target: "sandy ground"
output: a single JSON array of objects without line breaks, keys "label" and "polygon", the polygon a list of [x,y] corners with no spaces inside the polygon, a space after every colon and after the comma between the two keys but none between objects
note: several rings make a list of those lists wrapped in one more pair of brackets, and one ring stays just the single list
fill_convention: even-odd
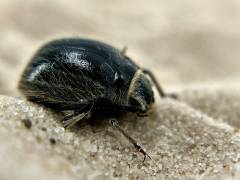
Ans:
[{"label": "sandy ground", "polygon": [[[6,180],[21,179],[145,179],[240,179],[240,129],[240,87],[239,83],[240,77],[240,50],[240,3],[236,0],[190,1],[186,0],[178,1],[149,0],[144,2],[123,0],[119,1],[103,0],[79,1],[75,0],[63,1],[51,1],[43,0],[35,1],[9,0],[0,2],[0,133],[0,179]],[[128,46],[127,54],[139,64],[150,69],[154,72],[166,91],[179,93],[180,100],[176,101],[169,99],[161,99],[156,95],[157,102],[148,117],[140,118],[133,114],[126,114],[120,121],[121,126],[143,145],[153,159],[142,164],[142,155],[135,150],[121,135],[109,126],[108,122],[102,122],[93,132],[89,124],[83,123],[70,129],[64,129],[60,121],[62,117],[56,113],[32,103],[26,101],[19,93],[16,88],[23,69],[37,48],[45,42],[60,37],[82,37],[96,39],[109,43],[120,49],[126,45]]]}]

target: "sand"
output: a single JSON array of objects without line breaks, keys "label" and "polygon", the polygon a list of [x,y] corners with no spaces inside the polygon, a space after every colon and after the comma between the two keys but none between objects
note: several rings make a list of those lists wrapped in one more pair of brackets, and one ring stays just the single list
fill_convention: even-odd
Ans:
[{"label": "sand", "polygon": [[[0,179],[6,180],[19,179],[143,179],[240,179],[240,173],[240,120],[240,87],[239,83],[240,77],[239,66],[240,48],[240,2],[232,0],[226,1],[215,0],[210,2],[184,0],[177,2],[150,0],[142,3],[136,0],[129,1],[93,1],[36,1],[10,0],[0,2],[0,143]],[[153,159],[142,162],[143,156],[135,150],[129,142],[125,139],[105,121],[93,128],[87,123],[82,123],[70,129],[64,129],[61,122],[62,116],[57,113],[33,103],[26,101],[16,88],[23,69],[35,51],[45,42],[59,37],[82,37],[96,39],[109,43],[120,49],[127,45],[128,49],[127,54],[141,66],[151,69],[156,75],[166,92],[176,92],[179,96],[179,100],[160,99],[155,92],[156,102],[148,117],[138,117],[134,114],[128,113],[119,120],[122,127],[143,146]]]}]

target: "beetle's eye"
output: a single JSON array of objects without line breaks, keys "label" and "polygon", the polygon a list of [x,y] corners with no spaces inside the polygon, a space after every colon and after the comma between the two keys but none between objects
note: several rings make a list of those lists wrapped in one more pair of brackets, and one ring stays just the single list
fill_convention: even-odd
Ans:
[{"label": "beetle's eye", "polygon": [[114,81],[113,84],[118,87],[120,87],[124,85],[124,80],[122,75],[119,76],[118,73],[115,73]]}]

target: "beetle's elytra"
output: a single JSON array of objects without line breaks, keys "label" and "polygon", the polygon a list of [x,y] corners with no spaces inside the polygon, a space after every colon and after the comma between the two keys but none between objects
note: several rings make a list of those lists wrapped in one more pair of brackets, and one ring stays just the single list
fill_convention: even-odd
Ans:
[{"label": "beetle's elytra", "polygon": [[[68,38],[52,41],[48,43],[38,50],[26,68],[19,83],[19,90],[26,96],[28,100],[38,103],[55,110],[65,112],[66,116],[64,122],[65,126],[71,126],[82,119],[88,119],[95,115],[101,111],[127,111],[131,112],[144,113],[148,111],[154,101],[153,91],[149,80],[147,74],[156,86],[161,96],[164,97],[165,95],[151,72],[141,68],[137,65],[121,51],[107,44],[93,40]],[[112,123],[116,127],[118,123]]]}]

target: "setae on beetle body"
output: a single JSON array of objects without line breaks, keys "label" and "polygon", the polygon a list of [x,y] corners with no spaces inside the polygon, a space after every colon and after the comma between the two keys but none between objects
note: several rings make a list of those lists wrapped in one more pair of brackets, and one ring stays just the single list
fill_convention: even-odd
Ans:
[{"label": "setae on beetle body", "polygon": [[[166,96],[159,85],[151,72],[141,68],[133,62],[130,58],[125,55],[125,51],[121,51],[107,44],[92,40],[84,39],[70,38],[51,41],[38,50],[26,68],[19,83],[19,90],[26,96],[28,100],[41,104],[54,110],[60,111],[65,113],[65,117],[63,122],[65,126],[71,126],[83,119],[89,119],[94,116],[99,112],[104,111],[108,112],[117,111],[124,111],[140,113],[144,113],[148,111],[154,101],[152,86],[147,75],[152,79],[162,97]],[[115,127],[119,127],[117,123],[111,122]]]},{"label": "setae on beetle body", "polygon": [[113,110],[137,112],[146,112],[150,107],[154,100],[152,88],[149,81],[141,69],[122,52],[104,43],[91,40],[79,39],[63,39],[50,42],[41,48],[32,59],[25,70],[19,85],[21,92],[31,101],[42,104],[55,110],[66,111],[74,111],[75,116],[82,113],[86,114],[88,111],[88,117],[100,110]]}]

